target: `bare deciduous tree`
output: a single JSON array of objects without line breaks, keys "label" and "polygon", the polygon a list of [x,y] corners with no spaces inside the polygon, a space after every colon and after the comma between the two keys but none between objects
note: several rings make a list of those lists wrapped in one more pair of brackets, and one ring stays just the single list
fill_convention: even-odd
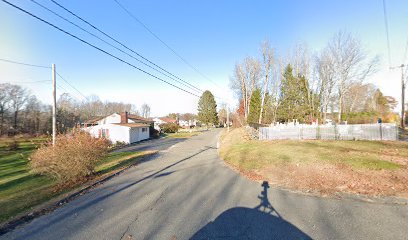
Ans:
[{"label": "bare deciduous tree", "polygon": [[147,118],[151,117],[150,116],[150,106],[148,104],[144,103],[143,105],[142,103],[141,110],[142,117]]},{"label": "bare deciduous tree", "polygon": [[3,129],[5,120],[5,115],[10,106],[9,107],[10,98],[9,94],[10,88],[10,84],[0,84],[0,136],[3,135],[4,131]]},{"label": "bare deciduous tree", "polygon": [[261,66],[260,61],[256,59],[251,57],[246,57],[243,63],[237,63],[235,66],[234,75],[231,79],[231,87],[236,93],[243,102],[244,103],[244,107],[245,119],[248,115],[249,111],[250,100],[253,92],[259,83],[261,71]]},{"label": "bare deciduous tree", "polygon": [[331,99],[333,95],[334,88],[336,83],[335,77],[334,60],[328,48],[324,48],[320,54],[316,57],[315,66],[319,81],[318,84],[320,88],[319,89],[318,95],[320,99],[320,107],[321,117],[324,123],[326,121],[328,108]]},{"label": "bare deciduous tree", "polygon": [[270,45],[269,41],[267,40],[261,44],[262,64],[262,70],[264,75],[263,88],[259,118],[259,119],[258,123],[261,124],[262,122],[263,115],[265,102],[265,98],[268,92],[269,79],[270,79],[272,72],[272,68],[275,62],[275,51]]},{"label": "bare deciduous tree", "polygon": [[340,31],[332,38],[328,45],[329,50],[332,57],[335,71],[338,100],[338,120],[340,123],[343,107],[344,96],[347,92],[352,82],[362,82],[368,76],[375,72],[378,61],[377,56],[371,60],[369,60],[366,52],[363,48],[361,42],[349,33]]},{"label": "bare deciduous tree", "polygon": [[11,109],[13,110],[14,116],[14,121],[13,126],[15,130],[18,130],[18,118],[20,110],[22,109],[27,100],[29,95],[26,89],[25,89],[18,85],[10,85],[10,90],[9,94],[10,100]]}]

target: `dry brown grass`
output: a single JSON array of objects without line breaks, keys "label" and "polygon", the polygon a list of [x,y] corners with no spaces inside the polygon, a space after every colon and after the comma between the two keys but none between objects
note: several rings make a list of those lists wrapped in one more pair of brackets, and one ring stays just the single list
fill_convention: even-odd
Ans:
[{"label": "dry brown grass", "polygon": [[220,155],[228,164],[245,175],[256,180],[265,179],[277,185],[304,191],[315,191],[326,194],[341,192],[356,193],[370,195],[399,196],[408,197],[408,143],[404,142],[354,141],[330,141],[308,140],[292,141],[288,140],[270,141],[256,141],[246,138],[244,129],[235,129],[228,134],[224,134],[221,139]]},{"label": "dry brown grass", "polygon": [[56,142],[55,146],[53,146],[49,143],[41,147],[31,155],[30,164],[33,173],[52,176],[52,177],[56,178],[61,185],[71,185],[83,180],[94,172],[94,169],[99,160],[106,156],[108,152],[108,142],[104,139],[98,139],[91,137],[88,133],[80,131],[76,131],[71,134],[58,136]]}]

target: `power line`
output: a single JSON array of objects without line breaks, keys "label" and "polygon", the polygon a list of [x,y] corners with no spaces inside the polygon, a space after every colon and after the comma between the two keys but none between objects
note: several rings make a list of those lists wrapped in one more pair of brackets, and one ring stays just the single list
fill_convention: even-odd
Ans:
[{"label": "power line", "polygon": [[388,21],[386,8],[386,4],[385,0],[383,0],[383,7],[384,19],[386,31],[387,43],[388,53],[389,63],[389,67],[391,67],[391,54],[390,45],[389,32]]},{"label": "power line", "polygon": [[[50,69],[51,67],[46,66],[42,65],[38,65],[26,63],[20,62],[4,59],[0,59],[2,61],[15,64],[28,66],[33,67],[46,68]],[[77,88],[72,85],[58,73],[56,74],[72,88],[75,90],[83,97],[87,100],[88,100],[86,96],[80,92]],[[41,80],[37,81],[28,81],[12,82],[15,83],[21,84],[28,83],[37,83],[46,82],[50,82],[53,80]]]},{"label": "power line", "polygon": [[59,74],[61,73],[56,72],[57,75],[66,83],[72,88],[76,91],[84,98],[88,101],[88,98],[81,92],[75,87],[71,84],[63,77]]},{"label": "power line", "polygon": [[[69,93],[67,94],[71,93],[65,88],[64,87],[60,85],[56,85],[57,88],[64,93]],[[78,97],[72,94],[69,95],[73,97],[77,100],[80,100],[77,98]]]},{"label": "power line", "polygon": [[[71,91],[73,92],[66,90],[67,92],[68,93],[73,96],[79,100],[80,99],[85,99],[85,101],[88,101],[88,99],[83,96],[76,91]],[[65,82],[63,81],[58,81],[57,83],[57,87],[59,85],[69,89],[71,90],[74,88]]]},{"label": "power line", "polygon": [[77,36],[72,34],[53,24],[35,15],[30,12],[11,3],[6,0],[0,0],[11,6],[21,11],[54,28],[74,38],[91,47],[97,50],[130,66],[142,72],[167,84],[185,92],[197,97],[199,97],[199,96],[184,89],[167,81],[160,78],[136,66],[112,54],[88,42],[82,39]]},{"label": "power line", "polygon": [[128,10],[117,0],[114,0],[117,4],[123,10],[133,19],[137,22],[144,28],[154,37],[158,40],[172,52],[181,60],[187,65],[204,78],[206,79],[215,85],[220,88],[218,85],[200,71],[195,67],[179,54],[165,42],[156,34],[150,29],[142,22]]},{"label": "power line", "polygon": [[44,9],[48,11],[67,22],[71,24],[85,32],[98,39],[108,45],[123,53],[139,62],[148,67],[158,72],[171,79],[176,81],[186,87],[194,91],[201,93],[201,91],[196,89],[194,86],[192,87],[177,79],[153,67],[130,54],[117,47],[94,34],[83,28],[77,24],[62,16],[54,11],[43,5],[34,0],[30,0],[34,3]]},{"label": "power line", "polygon": [[[53,0],[50,1],[52,2],[61,8],[80,20],[88,25],[102,34],[120,45],[138,56],[144,60],[174,77],[200,92],[204,92],[202,90],[191,84],[183,80],[182,79],[156,64],[143,56],[139,53],[128,47],[126,45],[119,41],[114,38],[86,20],[71,11],[57,2]],[[124,53],[128,55],[130,54]],[[135,59],[139,61],[141,60]],[[121,50],[120,50],[120,51],[124,52]]]},{"label": "power line", "polygon": [[[79,97],[77,96],[79,95],[74,94],[68,90],[67,90],[65,85],[62,85],[61,83],[56,85],[57,89],[59,89],[61,92],[69,94],[69,96],[75,98],[75,100],[79,101],[79,102],[81,101]],[[60,95],[62,95],[61,93]]]},{"label": "power line", "polygon": [[27,63],[19,62],[6,59],[4,59],[0,58],[0,61],[11,63],[15,64],[28,66],[33,67],[42,68],[46,68],[50,69],[52,67],[41,65],[29,64]]}]

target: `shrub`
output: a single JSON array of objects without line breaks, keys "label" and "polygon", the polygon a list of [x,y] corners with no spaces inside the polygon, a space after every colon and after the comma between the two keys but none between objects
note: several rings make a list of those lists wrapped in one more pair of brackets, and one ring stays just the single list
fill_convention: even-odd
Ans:
[{"label": "shrub", "polygon": [[70,134],[57,136],[55,147],[49,143],[41,147],[31,155],[31,168],[34,173],[51,176],[57,179],[61,185],[69,185],[83,180],[94,172],[94,168],[97,162],[107,154],[109,142],[102,138],[97,139],[85,132],[77,130]]},{"label": "shrub", "polygon": [[157,130],[153,128],[155,127],[150,127],[149,131],[150,137],[154,138],[158,138],[160,136],[160,132]]},{"label": "shrub", "polygon": [[159,126],[162,131],[162,132],[167,133],[174,133],[178,131],[179,127],[179,125],[175,123],[166,123],[168,124],[163,124],[159,125]]},{"label": "shrub", "polygon": [[342,117],[342,119],[347,120],[348,124],[359,124],[376,123],[379,116],[380,115],[374,112],[350,112],[352,113],[344,114]]},{"label": "shrub", "polygon": [[122,148],[123,147],[129,144],[125,143],[127,142],[121,141],[117,141],[114,143],[109,142],[108,147],[109,151],[116,149]]},{"label": "shrub", "polygon": [[116,143],[112,146],[115,147],[122,147],[127,145],[127,143],[123,141],[116,141]]}]

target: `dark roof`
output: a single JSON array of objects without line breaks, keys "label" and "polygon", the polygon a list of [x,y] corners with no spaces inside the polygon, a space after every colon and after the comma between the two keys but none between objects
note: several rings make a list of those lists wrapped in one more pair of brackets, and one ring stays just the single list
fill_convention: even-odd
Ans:
[{"label": "dark roof", "polygon": [[130,119],[136,122],[140,122],[151,123],[153,122],[153,120],[145,118],[132,114],[128,114],[128,119]]},{"label": "dark roof", "polygon": [[101,120],[107,116],[98,116],[100,117],[95,117],[91,119],[86,121],[87,122],[83,122],[86,124],[90,124],[95,123],[100,120]]}]

